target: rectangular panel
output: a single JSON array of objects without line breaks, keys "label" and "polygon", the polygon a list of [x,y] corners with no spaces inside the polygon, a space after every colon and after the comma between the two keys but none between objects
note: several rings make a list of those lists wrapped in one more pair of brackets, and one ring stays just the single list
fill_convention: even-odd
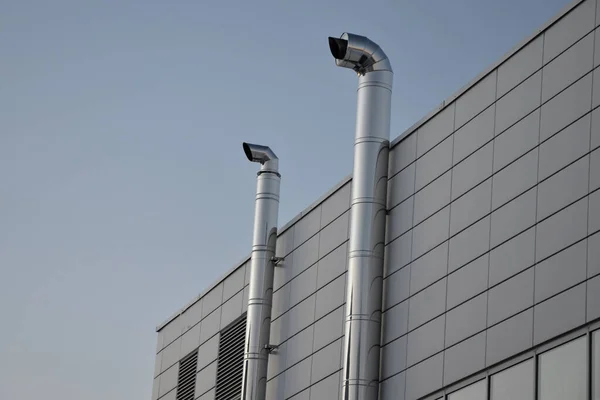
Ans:
[{"label": "rectangular panel", "polygon": [[505,168],[494,175],[493,180],[492,209],[496,209],[533,187],[537,184],[538,150],[537,148],[531,151],[509,165]]},{"label": "rectangular panel", "polygon": [[179,318],[181,325],[181,332],[184,333],[200,322],[202,318],[202,297],[192,305],[188,307],[185,311]]},{"label": "rectangular panel", "polygon": [[600,188],[600,149],[597,149],[590,154],[590,177],[589,190],[592,191]]},{"label": "rectangular panel", "polygon": [[202,298],[202,318],[204,318],[211,313],[218,307],[222,304],[223,294],[223,283],[221,282]]},{"label": "rectangular panel", "polygon": [[290,263],[286,257],[285,264],[285,269],[291,270],[291,274],[288,275],[290,279],[295,276],[296,276],[309,267],[317,262],[319,251],[319,240],[320,234],[317,234],[309,239],[297,248],[291,253],[292,257]]},{"label": "rectangular panel", "polygon": [[[288,341],[278,345],[279,346],[276,353],[272,354],[268,358],[267,379],[270,380],[279,375],[283,373],[286,369],[287,365],[286,365],[288,357],[287,355]],[[271,338],[271,342],[273,342],[272,337]]]},{"label": "rectangular panel", "polygon": [[153,381],[152,398],[152,400],[156,400],[158,399],[159,389],[159,378],[155,378]]},{"label": "rectangular panel", "polygon": [[590,111],[591,107],[592,83],[592,74],[590,73],[578,81],[542,106],[541,114],[540,137],[540,141],[542,142],[566,127],[586,113]]},{"label": "rectangular panel", "polygon": [[266,397],[269,399],[285,399],[285,374],[282,374],[269,381],[267,381],[266,387]]},{"label": "rectangular panel", "polygon": [[533,227],[499,246],[490,252],[490,260],[489,285],[492,286],[497,284],[502,281],[511,277],[534,264],[535,260],[535,228]]},{"label": "rectangular panel", "polygon": [[215,335],[218,331],[220,326],[221,314],[221,308],[219,307],[209,315],[201,322],[200,337],[200,342],[201,344]]},{"label": "rectangular panel", "polygon": [[583,238],[587,235],[587,197],[581,200],[557,213],[538,224],[536,240],[536,261],[541,260]]},{"label": "rectangular panel", "polygon": [[317,294],[311,296],[294,307],[288,312],[287,322],[289,325],[289,329],[290,337],[313,323],[315,319],[315,306],[316,296],[318,299],[319,291]]},{"label": "rectangular panel", "polygon": [[179,338],[174,341],[162,351],[161,372],[166,370],[179,361],[181,354],[180,352],[181,348],[181,338]]},{"label": "rectangular panel", "polygon": [[[406,380],[405,382],[406,374],[403,372],[381,382],[380,387],[380,400],[404,400]],[[323,397],[315,400],[327,399]]]},{"label": "rectangular panel", "polygon": [[397,237],[411,229],[413,220],[413,205],[414,197],[411,197],[406,200],[395,207],[388,212],[386,231],[386,241],[391,241],[397,238]]},{"label": "rectangular panel", "polygon": [[311,365],[312,358],[310,357],[297,364],[285,372],[285,388],[284,392],[286,398],[298,393],[310,385]]},{"label": "rectangular panel", "polygon": [[415,190],[417,191],[452,167],[452,156],[453,136],[450,136],[417,161]]},{"label": "rectangular panel", "polygon": [[381,379],[385,379],[405,369],[406,365],[407,337],[405,336],[393,341],[382,347],[381,370]]},{"label": "rectangular panel", "polygon": [[346,275],[342,275],[329,284],[318,291],[316,295],[316,302],[315,319],[318,319],[334,310],[343,304],[345,300],[345,293]]},{"label": "rectangular panel", "polygon": [[588,193],[589,171],[589,156],[584,157],[560,171],[543,182],[539,184],[538,193],[537,220],[540,221],[578,199],[584,196]]},{"label": "rectangular panel", "polygon": [[535,366],[533,358],[526,361],[499,372],[491,377],[490,400],[532,400],[534,397],[535,371]]},{"label": "rectangular panel", "polygon": [[[456,345],[445,350],[444,371],[444,385],[452,383],[485,368],[486,342],[486,332],[484,331]],[[484,382],[483,393],[478,389],[463,389],[450,395],[448,399],[463,400],[475,400],[479,399],[483,400],[487,400],[487,394],[485,390],[485,380]],[[464,391],[469,390],[469,395]]]},{"label": "rectangular panel", "polygon": [[442,208],[450,203],[451,179],[451,171],[448,171],[415,194],[414,215],[414,225],[419,223]]},{"label": "rectangular panel", "polygon": [[492,179],[490,178],[477,186],[452,203],[451,208],[450,236],[454,235],[487,214],[491,211]]},{"label": "rectangular panel", "polygon": [[223,293],[223,301],[227,300],[243,289],[244,285],[245,275],[245,265],[242,265],[226,278],[224,282]]},{"label": "rectangular panel", "polygon": [[565,399],[574,400],[586,400],[587,372],[587,338],[583,337],[558,347],[540,355],[538,367],[539,381],[539,400],[561,400]]},{"label": "rectangular panel", "polygon": [[[535,306],[534,309],[534,346],[556,336],[566,332],[585,323],[586,304],[586,285],[583,283]],[[560,318],[556,318],[559,314]]]},{"label": "rectangular panel", "polygon": [[587,238],[588,244],[588,278],[600,274],[600,233],[597,233]]},{"label": "rectangular panel", "polygon": [[[283,232],[279,232],[276,244],[276,256],[284,257],[291,253],[294,249],[294,230],[295,225],[293,225],[287,229]],[[249,284],[250,276],[250,262],[246,262],[246,270],[245,285]]]},{"label": "rectangular panel", "polygon": [[390,179],[388,180],[387,199],[387,207],[389,208],[393,207],[411,196],[414,192],[415,178],[416,164],[414,163],[401,171]]},{"label": "rectangular panel", "polygon": [[490,217],[488,216],[479,221],[450,239],[449,252],[449,262],[448,271],[451,272],[459,268],[483,254],[489,250],[490,226]]},{"label": "rectangular panel", "polygon": [[452,175],[452,201],[489,177],[492,173],[493,142],[488,144],[468,157],[453,168]]},{"label": "rectangular panel", "polygon": [[542,89],[542,102],[545,102],[552,97],[584,75],[593,69],[594,43],[594,33],[592,32],[575,44],[544,67]]},{"label": "rectangular panel", "polygon": [[442,387],[443,365],[443,353],[438,354],[408,369],[406,373],[406,400],[416,400]]},{"label": "rectangular panel", "polygon": [[215,361],[199,372],[196,377],[195,396],[199,396],[205,393],[214,387],[216,383],[217,362]]},{"label": "rectangular panel", "polygon": [[452,308],[479,293],[487,289],[488,285],[488,269],[489,255],[487,254],[471,262],[448,276],[447,301],[447,309]]},{"label": "rectangular panel", "polygon": [[542,80],[541,77],[541,70],[527,79],[516,87],[505,96],[498,100],[496,104],[496,116],[495,133],[496,135],[502,132],[536,109],[540,105],[541,87]]},{"label": "rectangular panel", "polygon": [[314,331],[314,326],[310,326],[308,327],[289,339],[286,343],[285,364],[285,368],[289,368],[312,354]]},{"label": "rectangular panel", "polygon": [[300,302],[315,292],[317,287],[317,277],[318,265],[314,264],[290,281],[290,307]]},{"label": "rectangular panel", "polygon": [[447,312],[446,317],[446,333],[445,346],[448,347],[476,333],[486,329],[487,307],[487,293],[484,293]]},{"label": "rectangular panel", "polygon": [[405,301],[385,311],[382,316],[382,332],[383,330],[382,344],[385,344],[407,333],[408,329],[408,301]]},{"label": "rectangular panel", "polygon": [[407,357],[406,361],[408,366],[411,366],[444,349],[444,335],[445,315],[441,315],[441,316],[425,324],[408,334]]},{"label": "rectangular panel", "polygon": [[340,381],[341,373],[338,372],[317,383],[310,388],[310,400],[318,400],[331,398],[332,399],[337,399],[339,395]]},{"label": "rectangular panel", "polygon": [[412,251],[412,258],[415,259],[419,257],[436,246],[448,239],[448,235],[450,211],[449,205],[420,224],[413,228]]},{"label": "rectangular panel", "polygon": [[535,266],[535,302],[538,303],[586,279],[587,240],[584,240],[576,244],[545,260]]},{"label": "rectangular panel", "polygon": [[595,149],[600,145],[600,108],[596,108],[591,114],[591,146],[590,150]]},{"label": "rectangular panel", "polygon": [[593,73],[593,77],[592,98],[592,108],[593,108],[597,107],[600,103],[600,70],[596,69]]},{"label": "rectangular panel", "polygon": [[198,356],[197,367],[198,371],[204,368],[218,358],[219,342],[219,335],[215,335],[214,337],[207,341],[199,347],[198,352]]},{"label": "rectangular panel", "polygon": [[534,279],[534,269],[529,269],[490,289],[488,301],[488,326],[491,326],[533,305]]},{"label": "rectangular panel", "polygon": [[453,163],[456,164],[492,139],[494,135],[495,106],[492,105],[461,128],[454,133],[454,148]]},{"label": "rectangular panel", "polygon": [[491,230],[490,247],[494,247],[498,245],[523,231],[535,224],[536,214],[536,195],[537,189],[533,188],[495,211],[491,214]]},{"label": "rectangular panel", "polygon": [[198,324],[184,334],[181,339],[181,351],[180,353],[182,357],[189,353],[193,350],[199,347],[200,343],[200,324]]},{"label": "rectangular panel", "polygon": [[588,232],[594,232],[600,229],[600,191],[597,191],[589,195],[589,211]]},{"label": "rectangular panel", "polygon": [[271,319],[273,320],[277,318],[290,309],[291,305],[291,299],[290,295],[292,282],[289,282],[277,290],[273,294],[272,300]]},{"label": "rectangular panel", "polygon": [[[587,281],[587,306],[586,321],[592,321],[600,317],[600,277],[598,276]],[[600,392],[597,393],[600,395]]]},{"label": "rectangular panel", "polygon": [[427,253],[422,257],[414,261],[411,266],[410,289],[411,295],[423,289],[432,283],[438,280],[447,274],[448,258],[448,243],[446,242]]},{"label": "rectangular panel", "polygon": [[545,34],[544,51],[544,64],[548,62],[557,56],[594,28],[595,12],[595,0],[587,0],[581,4],[548,29]]},{"label": "rectangular panel", "polygon": [[315,322],[315,330],[313,346],[313,352],[321,348],[344,335],[344,308],[340,307]]},{"label": "rectangular panel", "polygon": [[413,132],[401,140],[397,145],[390,149],[389,156],[389,176],[392,176],[414,162],[416,159],[417,132]]},{"label": "rectangular panel", "polygon": [[383,282],[384,300],[384,310],[403,301],[409,297],[410,269],[410,264],[397,272],[387,277]]},{"label": "rectangular panel", "polygon": [[420,127],[417,133],[417,157],[420,157],[438,144],[454,131],[454,109],[455,105],[453,102]]},{"label": "rectangular panel", "polygon": [[160,375],[159,396],[160,397],[164,395],[173,389],[177,386],[177,381],[179,369],[179,364],[177,363],[165,371]]},{"label": "rectangular panel", "polygon": [[411,259],[412,235],[412,231],[409,231],[388,244],[385,249],[384,268],[384,278],[410,263]]},{"label": "rectangular panel", "polygon": [[486,400],[487,396],[487,380],[483,380],[476,383],[470,385],[453,393],[448,396],[448,400]]},{"label": "rectangular panel", "polygon": [[227,326],[242,314],[242,303],[243,293],[239,292],[233,297],[224,303],[222,307],[220,325],[221,329]]},{"label": "rectangular panel", "polygon": [[344,242],[349,238],[349,219],[350,211],[347,211],[327,226],[323,228],[319,236],[319,252],[318,250],[319,257],[325,256]]},{"label": "rectangular panel", "polygon": [[305,242],[319,231],[320,227],[321,219],[321,207],[319,204],[315,209],[311,210],[308,214],[304,216],[294,224],[294,248],[298,248],[301,244]]},{"label": "rectangular panel", "polygon": [[351,196],[352,180],[340,188],[323,202],[321,206],[321,228],[326,226],[350,208],[350,198]]},{"label": "rectangular panel", "polygon": [[543,47],[543,35],[540,35],[523,48],[513,55],[498,68],[498,97],[499,98],[512,89],[540,68],[542,67]]},{"label": "rectangular panel", "polygon": [[318,261],[317,285],[318,289],[327,284],[345,272],[347,268],[348,243],[346,242]]},{"label": "rectangular panel", "polygon": [[494,150],[493,171],[496,172],[531,150],[538,144],[539,136],[540,110],[538,109],[527,116],[505,131],[494,139]]},{"label": "rectangular panel", "polygon": [[496,97],[496,70],[494,70],[468,90],[456,100],[456,116],[455,127],[457,128],[462,126],[495,101]]},{"label": "rectangular panel", "polygon": [[533,309],[531,308],[506,320],[499,324],[488,329],[486,357],[486,365],[490,366],[528,349],[532,346],[533,330]]},{"label": "rectangular panel", "polygon": [[441,280],[410,298],[409,303],[409,330],[411,330],[443,313],[445,310],[446,288],[446,279]]},{"label": "rectangular panel", "polygon": [[317,352],[313,355],[313,359],[311,377],[311,383],[313,384],[340,369],[341,365],[342,339],[340,339]]}]

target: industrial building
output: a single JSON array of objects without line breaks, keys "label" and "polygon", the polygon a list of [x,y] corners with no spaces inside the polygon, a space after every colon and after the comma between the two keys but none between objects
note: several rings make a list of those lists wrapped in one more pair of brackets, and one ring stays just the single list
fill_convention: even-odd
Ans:
[{"label": "industrial building", "polygon": [[600,0],[575,1],[533,35],[397,138],[389,140],[389,112],[393,63],[378,45],[363,37],[350,34],[328,40],[336,64],[356,72],[343,71],[350,81],[358,74],[359,86],[354,172],[292,220],[277,229],[279,179],[276,156],[269,147],[243,144],[248,159],[259,163],[253,253],[157,328],[158,341],[152,400],[265,400],[312,400],[335,399],[364,400],[600,400],[600,108],[600,27]]}]

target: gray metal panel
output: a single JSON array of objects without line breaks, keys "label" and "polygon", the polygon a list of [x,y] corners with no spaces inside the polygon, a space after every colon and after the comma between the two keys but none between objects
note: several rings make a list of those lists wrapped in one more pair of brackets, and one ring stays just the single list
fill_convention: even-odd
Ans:
[{"label": "gray metal panel", "polygon": [[484,331],[452,347],[445,350],[444,363],[444,385],[449,384],[480,370],[485,368],[486,344],[486,332]]},{"label": "gray metal panel", "polygon": [[496,100],[496,71],[494,70],[460,97],[456,101],[456,116],[455,127],[460,127]]},{"label": "gray metal panel", "polygon": [[483,254],[489,250],[490,226],[490,216],[484,218],[450,239],[449,252],[449,260],[448,271],[452,272]]},{"label": "gray metal panel", "polygon": [[344,304],[345,299],[344,297],[345,293],[346,275],[344,274],[336,279],[331,283],[319,290],[316,295],[316,302],[315,319],[318,319]]},{"label": "gray metal panel", "polygon": [[343,322],[344,308],[340,307],[324,317],[318,320],[314,325],[314,332],[313,352],[323,347],[334,340],[343,336]]},{"label": "gray metal panel", "polygon": [[454,102],[419,128],[417,135],[417,157],[421,157],[425,153],[431,149],[453,132],[454,128],[454,109],[455,105]]},{"label": "gray metal panel", "polygon": [[448,171],[425,187],[415,195],[414,214],[414,224],[416,225],[445,206],[450,202],[451,182],[451,171]]},{"label": "gray metal panel", "polygon": [[587,304],[586,321],[591,321],[596,319],[600,317],[600,275],[594,278],[587,281]]},{"label": "gray metal panel", "polygon": [[202,299],[201,299],[195,303],[185,310],[185,311],[180,317],[182,329],[181,331],[184,332],[190,329],[200,321],[202,317]]},{"label": "gray metal panel", "polygon": [[512,162],[522,155],[530,151],[538,145],[539,136],[540,110],[538,109],[521,120],[498,136],[494,140],[494,151],[493,170],[496,172]]},{"label": "gray metal panel", "polygon": [[271,354],[268,358],[267,379],[270,380],[284,372],[287,366],[288,354],[287,350],[289,342],[280,343],[276,353]]},{"label": "gray metal panel", "polygon": [[183,318],[180,316],[178,316],[165,326],[162,328],[161,332],[163,335],[163,348],[170,344],[172,342],[178,337],[180,336],[183,328]]},{"label": "gray metal panel", "polygon": [[164,396],[159,399],[161,400],[176,400],[176,390],[173,390],[169,392],[169,393]]},{"label": "gray metal panel", "polygon": [[381,379],[385,379],[405,369],[406,367],[407,336],[404,336],[382,347],[381,372]]},{"label": "gray metal panel", "polygon": [[452,173],[452,201],[458,197],[488,178],[492,174],[493,142],[486,145],[465,159],[454,167]]},{"label": "gray metal panel", "polygon": [[219,307],[205,318],[201,323],[200,338],[200,343],[203,343],[214,335],[219,331],[221,316],[221,307]]},{"label": "gray metal panel", "polygon": [[531,226],[535,224],[536,212],[536,194],[537,188],[533,188],[500,208],[493,212],[491,218],[491,231],[490,246],[494,247]]},{"label": "gray metal panel", "polygon": [[407,231],[411,228],[413,219],[413,205],[414,197],[410,197],[410,198],[401,203],[389,211],[386,229],[386,241],[391,241]]},{"label": "gray metal panel", "polygon": [[597,107],[600,103],[600,72],[597,68],[593,73],[593,78],[592,99],[592,108]]},{"label": "gray metal panel", "polygon": [[544,63],[546,63],[554,58],[594,28],[595,14],[595,0],[587,0],[574,9],[546,31],[544,45]]},{"label": "gray metal panel", "polygon": [[290,400],[310,400],[310,388],[308,388],[297,394],[291,397]]},{"label": "gray metal panel", "polygon": [[[404,400],[406,380],[405,381],[406,376],[404,372],[392,377],[384,381],[380,385],[380,400]],[[321,398],[325,399],[326,397]]]},{"label": "gray metal panel", "polygon": [[389,208],[393,207],[411,196],[414,192],[415,176],[416,164],[413,163],[391,178],[388,183],[387,206]]},{"label": "gray metal panel", "polygon": [[239,292],[233,297],[222,305],[221,314],[221,318],[220,325],[221,329],[227,326],[242,314],[242,308],[243,292]]},{"label": "gray metal panel", "polygon": [[476,333],[486,329],[487,305],[487,293],[482,293],[476,297],[447,312],[446,317],[446,331],[445,346],[448,347],[453,345]]},{"label": "gray metal panel", "polygon": [[315,301],[319,293],[318,291],[316,295],[312,295],[308,298],[297,305],[288,312],[288,317],[286,322],[288,322],[290,337],[313,323],[315,319]]},{"label": "gray metal panel", "polygon": [[590,154],[590,177],[589,190],[592,191],[600,188],[600,148]]},{"label": "gray metal panel", "polygon": [[290,307],[300,302],[316,291],[317,287],[317,279],[318,265],[314,264],[290,281]]},{"label": "gray metal panel", "polygon": [[299,220],[294,224],[294,248],[296,248],[318,232],[320,228],[321,224],[321,213],[322,207],[319,205]]},{"label": "gray metal panel", "polygon": [[396,146],[390,149],[389,156],[389,175],[392,176],[416,160],[417,133],[412,133],[406,137]]},{"label": "gray metal panel", "polygon": [[410,293],[411,295],[423,289],[432,283],[438,280],[447,274],[448,258],[448,243],[446,242],[427,253],[422,257],[414,261],[411,266],[410,285]]},{"label": "gray metal panel", "polygon": [[320,236],[319,251],[318,250],[319,257],[323,257],[348,239],[349,231],[349,219],[350,211],[347,211],[322,230],[319,236]]},{"label": "gray metal panel", "polygon": [[[600,30],[596,28],[595,33],[595,37],[594,42],[595,40],[594,55],[594,67],[597,67],[600,63]],[[600,20],[597,15],[596,20],[597,18],[599,22]],[[597,10],[597,13],[600,13],[600,11]]]},{"label": "gray metal panel", "polygon": [[406,400],[415,400],[441,387],[442,387],[443,367],[443,353],[440,353],[408,369],[406,373]]},{"label": "gray metal panel", "polygon": [[153,377],[156,378],[161,372],[161,367],[162,357],[163,353],[161,352],[157,354],[155,358],[155,365]]},{"label": "gray metal panel", "polygon": [[218,307],[222,304],[223,296],[223,283],[216,286],[208,293],[203,297],[202,302],[202,318],[204,318],[211,313]]},{"label": "gray metal panel", "polygon": [[289,339],[286,343],[285,364],[285,368],[289,368],[312,354],[313,350],[314,325],[311,325],[294,336]]},{"label": "gray metal panel", "polygon": [[291,291],[292,281],[277,290],[273,293],[272,304],[272,308],[271,319],[274,320],[284,313],[284,312],[288,311],[291,306]]},{"label": "gray metal panel", "polygon": [[450,309],[479,293],[487,289],[488,285],[488,273],[489,253],[488,253],[471,262],[448,276],[447,301],[447,308]]},{"label": "gray metal panel", "polygon": [[[197,400],[214,400],[215,398],[215,390],[214,388],[197,398]],[[166,398],[165,400],[167,400]]]},{"label": "gray metal panel", "polygon": [[490,382],[490,398],[494,400],[529,400],[534,398],[536,369],[534,358],[529,358],[527,360],[503,370],[493,375]]},{"label": "gray metal panel", "polygon": [[477,186],[452,203],[451,207],[450,228],[450,236],[454,235],[490,212],[492,191],[492,179],[490,178]]},{"label": "gray metal panel", "polygon": [[537,184],[538,149],[535,148],[505,168],[494,175],[493,180],[492,209],[496,209]]},{"label": "gray metal panel", "polygon": [[600,191],[596,191],[589,195],[589,213],[588,232],[594,232],[600,229]]},{"label": "gray metal panel", "polygon": [[269,381],[268,380],[266,390],[266,397],[269,399],[285,399],[285,374],[282,374]]},{"label": "gray metal panel", "polygon": [[409,231],[390,243],[386,247],[385,254],[384,277],[386,277],[408,264],[411,260],[412,235],[412,231]]},{"label": "gray metal panel", "polygon": [[452,165],[452,156],[453,136],[450,136],[417,161],[415,190],[419,190],[424,186],[436,178],[449,169]]},{"label": "gray metal panel", "polygon": [[498,80],[497,85],[498,97],[500,97],[512,89],[540,68],[542,67],[543,47],[543,35],[540,35],[513,55],[501,65],[498,68]]},{"label": "gray metal panel", "polygon": [[587,240],[584,240],[576,244],[545,260],[535,266],[535,302],[538,303],[586,279]]},{"label": "gray metal panel", "polygon": [[488,293],[488,326],[493,325],[533,305],[534,281],[534,269],[531,268],[490,289]]},{"label": "gray metal panel", "polygon": [[587,235],[587,198],[585,198],[557,213],[538,224],[536,239],[536,261],[541,260],[583,238]]},{"label": "gray metal panel", "polygon": [[588,244],[588,264],[587,274],[588,278],[596,275],[600,273],[600,232],[591,236],[587,238]]},{"label": "gray metal panel", "polygon": [[194,390],[196,396],[202,395],[215,386],[216,380],[217,362],[215,361],[206,367],[197,374],[196,379],[195,392]]},{"label": "gray metal panel", "polygon": [[540,104],[541,83],[542,83],[541,71],[539,71],[520,84],[505,96],[498,100],[496,104],[496,117],[495,134],[499,134],[524,117],[537,108]]},{"label": "gray metal panel", "polygon": [[482,146],[493,138],[494,134],[495,107],[493,104],[454,133],[454,146],[453,163],[456,164]]},{"label": "gray metal panel", "polygon": [[[319,250],[319,233],[311,238],[299,247],[295,249],[292,255],[291,263],[287,262],[284,268],[290,270],[291,274],[290,278],[299,274],[318,261]],[[280,268],[276,268],[277,271]],[[276,288],[275,284],[273,288]]]},{"label": "gray metal panel", "polygon": [[[406,360],[407,366],[411,366],[419,362],[444,349],[444,329],[446,318],[445,314],[433,320],[410,332],[407,337],[407,355]],[[404,368],[403,364],[401,368],[397,372]],[[405,339],[403,336],[400,340]]]},{"label": "gray metal panel", "polygon": [[159,391],[159,383],[160,379],[159,378],[155,378],[153,381],[152,396],[152,400],[156,400],[158,399]]},{"label": "gray metal panel", "polygon": [[545,102],[573,83],[578,79],[593,69],[594,33],[592,32],[575,44],[544,67],[542,87],[542,102]]},{"label": "gray metal panel", "polygon": [[446,291],[446,278],[432,285],[409,299],[409,330],[413,330],[418,326],[426,322],[443,313],[445,309]]},{"label": "gray metal panel", "polygon": [[382,316],[382,328],[383,332],[382,339],[382,345],[386,344],[395,339],[407,333],[408,329],[408,301],[403,301],[403,302],[385,311]]},{"label": "gray metal panel", "polygon": [[310,400],[337,399],[339,395],[341,373],[338,372],[315,384],[310,388]]},{"label": "gray metal panel", "polygon": [[591,149],[594,149],[600,146],[600,108],[596,108],[591,114],[591,121],[592,119],[591,126],[592,124],[591,131]]},{"label": "gray metal panel", "polygon": [[160,376],[159,393],[158,392],[159,397],[163,396],[177,386],[178,375],[179,369],[179,364],[177,363],[162,373]]},{"label": "gray metal panel", "polygon": [[181,345],[181,338],[179,338],[174,341],[162,351],[163,355],[162,354],[161,371],[162,372],[166,370],[179,361],[181,354],[180,355]]},{"label": "gray metal panel", "polygon": [[534,264],[535,260],[535,228],[533,227],[513,238],[492,250],[490,254],[489,286],[492,286],[518,273]]},{"label": "gray metal panel", "polygon": [[410,264],[397,272],[385,278],[383,283],[384,295],[384,308],[387,308],[397,304],[403,301],[409,297],[410,269]]},{"label": "gray metal panel", "polygon": [[347,268],[347,243],[344,243],[324,257],[319,260],[317,268],[318,268],[317,281],[317,287],[320,288],[327,284],[345,272]]},{"label": "gray metal panel", "polygon": [[352,185],[352,182],[350,181],[323,202],[321,208],[322,208],[321,215],[321,228],[327,225],[350,208],[350,197]]},{"label": "gray metal panel", "polygon": [[[312,358],[309,357],[286,371],[285,374],[285,389],[284,387],[285,398],[290,397],[306,388],[310,385],[311,365]],[[275,398],[282,398],[280,397],[272,397]]]},{"label": "gray metal panel", "polygon": [[539,221],[547,217],[576,200],[584,196],[588,193],[589,171],[589,155],[570,165],[539,184],[538,191],[537,220]]},{"label": "gray metal panel", "polygon": [[197,370],[199,371],[218,358],[219,342],[219,335],[215,335],[214,337],[204,343],[199,347],[198,352]]},{"label": "gray metal panel", "polygon": [[542,106],[541,112],[540,141],[543,141],[561,130],[583,115],[591,109],[592,83],[592,73],[591,72]]},{"label": "gray metal panel", "polygon": [[532,347],[533,331],[533,307],[508,319],[497,325],[488,329],[487,334],[486,365],[489,366],[501,361]]},{"label": "gray metal panel", "polygon": [[183,335],[181,339],[181,348],[180,352],[181,356],[185,356],[200,345],[200,324],[198,324]]},{"label": "gray metal panel", "polygon": [[535,306],[534,309],[534,345],[554,337],[585,323],[586,305],[586,284],[583,283]]},{"label": "gray metal panel", "polygon": [[237,293],[243,289],[244,285],[245,278],[246,272],[246,265],[244,264],[226,278],[223,285],[223,295],[222,300],[225,301],[231,298]]},{"label": "gray metal panel", "polygon": [[[294,237],[295,225],[293,225],[278,236],[276,246],[276,255],[280,257],[284,257],[291,253],[294,249]],[[246,268],[247,272],[246,275],[245,284],[249,284],[250,278],[250,263],[246,263]]]},{"label": "gray metal panel", "polygon": [[448,395],[447,400],[485,400],[487,397],[487,378],[471,384],[456,391]]},{"label": "gray metal panel", "polygon": [[412,258],[415,259],[444,241],[448,239],[448,232],[450,211],[450,207],[448,206],[443,209],[420,224],[413,228],[412,253]]}]

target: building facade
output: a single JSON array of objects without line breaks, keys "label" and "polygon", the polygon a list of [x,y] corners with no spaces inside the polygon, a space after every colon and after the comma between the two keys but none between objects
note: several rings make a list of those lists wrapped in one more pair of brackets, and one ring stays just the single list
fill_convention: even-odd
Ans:
[{"label": "building facade", "polygon": [[[505,400],[600,400],[600,130],[600,27],[600,10],[595,0],[576,1],[480,76],[390,144],[379,396],[380,400]],[[347,262],[352,178],[348,177],[278,231],[277,256],[284,258],[275,269],[271,329],[272,352],[269,357],[267,399],[313,400],[338,399],[341,392]],[[152,400],[233,399],[240,397],[249,275],[249,257],[159,327]]]}]

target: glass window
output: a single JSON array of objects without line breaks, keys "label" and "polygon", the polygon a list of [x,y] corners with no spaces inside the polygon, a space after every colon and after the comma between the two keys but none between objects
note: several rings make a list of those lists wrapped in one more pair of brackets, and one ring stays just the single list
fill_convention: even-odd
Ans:
[{"label": "glass window", "polygon": [[587,348],[586,337],[578,339],[544,353],[539,356],[539,400],[586,400],[586,382],[587,378],[586,373],[586,356]]},{"label": "glass window", "polygon": [[534,359],[530,359],[500,372],[491,377],[491,400],[532,400],[534,397]]},{"label": "glass window", "polygon": [[486,379],[478,382],[457,391],[452,393],[448,396],[448,400],[486,400],[487,394],[487,390]]},{"label": "glass window", "polygon": [[593,364],[592,369],[593,375],[593,400],[600,400],[600,331],[595,331],[593,334]]}]

